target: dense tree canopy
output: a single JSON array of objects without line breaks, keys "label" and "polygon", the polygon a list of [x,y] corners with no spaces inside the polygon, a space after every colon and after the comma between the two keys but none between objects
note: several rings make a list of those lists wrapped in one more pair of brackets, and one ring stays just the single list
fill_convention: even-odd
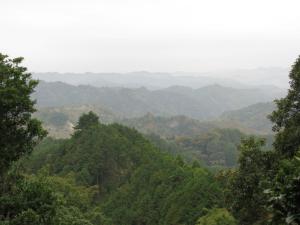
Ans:
[{"label": "dense tree canopy", "polygon": [[37,81],[31,79],[31,74],[26,72],[26,68],[18,65],[22,62],[22,58],[11,59],[4,55],[0,54],[0,170],[0,224],[24,225],[36,224],[52,224],[55,213],[56,205],[56,198],[52,191],[47,186],[42,183],[29,180],[20,175],[15,170],[9,171],[11,165],[26,153],[30,153],[37,142],[45,136],[46,132],[42,129],[41,124],[38,120],[30,118],[35,110],[34,106],[35,102],[31,100],[30,96],[33,92],[36,85]]},{"label": "dense tree canopy", "polygon": [[[7,56],[0,54],[0,170],[0,225],[7,225],[92,225],[84,218],[83,211],[74,204],[64,204],[69,199],[64,196],[58,196],[59,193],[44,176],[23,176],[17,167],[11,165],[27,153],[31,152],[36,144],[47,134],[42,128],[41,123],[37,120],[32,118],[32,113],[35,112],[35,101],[31,100],[31,95],[38,82],[31,79],[31,74],[26,72],[26,68],[18,65],[22,62],[22,58],[10,59]],[[73,190],[69,190],[69,195],[77,193]],[[58,189],[58,184],[54,186]],[[77,202],[81,202],[80,198]]]},{"label": "dense tree canopy", "polygon": [[0,171],[0,176],[7,170],[13,161],[15,161],[25,153],[31,152],[38,140],[45,136],[45,131],[43,130],[39,121],[31,118],[32,113],[35,112],[34,104],[35,103],[30,97],[38,83],[37,81],[31,79],[31,74],[27,72],[27,68],[20,66],[20,64],[24,58],[19,58],[11,59],[7,56],[0,53]]},{"label": "dense tree canopy", "polygon": [[230,208],[234,216],[239,219],[240,224],[247,225],[258,223],[258,222],[264,224],[268,218],[268,213],[265,207],[268,201],[267,196],[263,193],[265,189],[269,187],[269,180],[273,175],[273,171],[276,166],[276,157],[272,151],[264,151],[262,148],[265,142],[261,139],[250,137],[250,138],[242,140],[239,147],[240,155],[237,170],[236,168],[232,174],[228,173],[226,177],[227,179],[229,178],[230,187],[229,196],[230,194],[231,203]]},{"label": "dense tree canopy", "polygon": [[271,121],[275,123],[273,130],[277,132],[276,138],[275,145],[276,150],[280,152],[284,156],[293,157],[299,149],[300,145],[300,90],[300,56],[295,63],[289,75],[290,79],[290,88],[286,97],[276,101],[277,108],[270,116]]},{"label": "dense tree canopy", "polygon": [[273,128],[277,133],[274,145],[275,150],[278,156],[281,160],[279,163],[279,167],[272,186],[268,191],[271,196],[270,200],[274,213],[274,220],[283,221],[289,224],[300,224],[300,165],[299,161],[300,147],[300,56],[293,66],[289,75],[290,79],[290,88],[286,97],[276,101],[277,109],[271,114],[270,118],[275,124]]},{"label": "dense tree canopy", "polygon": [[196,225],[236,225],[237,223],[230,213],[225,209],[223,208],[214,208],[210,210],[209,211],[206,215],[202,217],[198,220]]},{"label": "dense tree canopy", "polygon": [[299,159],[300,139],[300,58],[298,58],[290,73],[290,88],[286,97],[276,101],[277,109],[271,114],[270,119],[275,123],[273,128],[276,133],[274,149],[267,151],[262,150],[263,142],[251,138],[242,142],[240,148],[240,155],[238,168],[230,175],[229,189],[229,193],[231,201],[230,207],[240,224],[273,224],[277,225],[286,224],[300,224],[300,163]]},{"label": "dense tree canopy", "polygon": [[147,225],[180,224],[194,225],[197,219],[207,212],[203,209],[222,205],[221,191],[218,183],[209,171],[199,166],[188,165],[181,159],[174,158],[160,151],[139,133],[135,130],[117,124],[109,125],[100,124],[94,120],[95,124],[78,132],[69,139],[64,141],[47,139],[45,144],[40,145],[29,159],[24,161],[24,165],[30,173],[36,173],[46,166],[49,170],[50,175],[64,177],[73,176],[75,180],[75,185],[95,186],[97,191],[93,198],[96,203],[101,206],[101,211],[106,218],[110,218],[113,224],[135,225],[143,224]]},{"label": "dense tree canopy", "polygon": [[90,111],[89,113],[85,114],[82,115],[79,119],[77,126],[74,128],[77,130],[81,130],[89,128],[91,126],[93,126],[99,124],[99,118],[94,112]]}]

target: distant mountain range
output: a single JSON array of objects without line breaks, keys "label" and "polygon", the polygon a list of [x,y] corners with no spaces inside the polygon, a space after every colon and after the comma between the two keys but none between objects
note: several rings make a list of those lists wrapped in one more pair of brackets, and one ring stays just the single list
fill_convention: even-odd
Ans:
[{"label": "distant mountain range", "polygon": [[218,84],[226,87],[241,88],[251,88],[259,86],[265,87],[266,86],[275,86],[286,89],[288,86],[288,68],[256,68],[258,69],[222,71],[218,72],[196,73],[179,72],[171,73],[151,72],[143,71],[127,73],[58,73],[54,72],[44,73],[34,73],[32,77],[49,82],[59,81],[74,85],[90,85],[98,87],[117,87],[134,88],[145,87],[151,90],[161,89],[179,85],[197,89],[209,85]]},{"label": "distant mountain range", "polygon": [[238,89],[226,87],[219,85],[211,85],[196,89],[180,86],[174,86],[158,90],[150,90],[146,88],[138,88],[132,89],[126,88],[102,87],[102,88],[85,85],[75,86],[60,82],[40,82],[33,96],[37,101],[39,107],[66,107],[88,105],[95,105],[106,109],[114,113],[120,117],[127,118],[139,117],[149,113],[159,116],[173,116],[182,115],[201,120],[214,119],[218,117],[226,111],[235,110],[260,102],[268,102],[284,95],[284,90],[277,88],[272,88]]}]

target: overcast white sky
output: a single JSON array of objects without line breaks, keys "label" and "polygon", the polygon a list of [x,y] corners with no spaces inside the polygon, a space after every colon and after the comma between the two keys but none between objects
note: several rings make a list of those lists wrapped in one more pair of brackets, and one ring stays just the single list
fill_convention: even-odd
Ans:
[{"label": "overcast white sky", "polygon": [[269,67],[289,67],[300,53],[300,0],[25,0],[0,0],[0,52],[13,56],[25,56],[26,64],[31,71],[41,72],[45,71],[74,72],[125,72],[141,70],[170,72],[177,71],[188,71],[198,72],[244,68]]}]

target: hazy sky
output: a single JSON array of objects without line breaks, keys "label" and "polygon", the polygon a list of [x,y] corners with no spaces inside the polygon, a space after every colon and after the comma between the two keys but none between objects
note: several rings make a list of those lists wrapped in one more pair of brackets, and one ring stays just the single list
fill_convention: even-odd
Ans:
[{"label": "hazy sky", "polygon": [[300,0],[0,0],[0,51],[12,56],[25,56],[26,64],[31,71],[41,72],[45,71],[74,72],[125,72],[141,70],[170,72],[175,71],[188,71],[199,72],[240,68],[271,67],[289,67],[300,53]]}]

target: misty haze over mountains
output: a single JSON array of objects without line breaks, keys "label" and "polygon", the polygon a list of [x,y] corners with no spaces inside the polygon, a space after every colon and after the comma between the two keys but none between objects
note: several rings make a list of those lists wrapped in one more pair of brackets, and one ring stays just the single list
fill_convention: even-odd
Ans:
[{"label": "misty haze over mountains", "polygon": [[219,116],[226,111],[239,109],[259,102],[269,102],[284,95],[285,91],[276,87],[262,88],[249,88],[241,89],[226,87],[220,85],[214,84],[195,89],[189,87],[179,86],[173,86],[157,90],[150,90],[144,87],[138,88],[102,87],[96,87],[88,85],[83,85],[75,86],[61,82],[40,82],[33,96],[37,101],[38,107],[54,107],[71,106],[94,105],[103,107],[125,118],[136,117],[142,116],[148,113],[153,113],[154,115],[167,116],[183,115],[197,119],[211,119]]},{"label": "misty haze over mountains", "polygon": [[199,88],[210,85],[217,84],[227,87],[240,88],[250,88],[262,86],[266,88],[273,86],[284,89],[288,88],[288,68],[256,68],[258,69],[244,70],[237,70],[218,72],[197,73],[179,72],[172,73],[152,72],[143,71],[126,73],[58,73],[54,72],[44,73],[33,73],[33,77],[47,82],[59,81],[74,85],[90,85],[98,87],[117,87],[136,88],[145,87],[152,90],[167,88],[171,86],[184,86],[194,88]]},{"label": "misty haze over mountains", "polygon": [[0,21],[1,27],[0,44],[0,225],[300,225],[300,5],[300,0],[277,1],[271,0],[202,0],[44,0],[0,0]]},{"label": "misty haze over mountains", "polygon": [[[199,124],[200,130],[220,128],[236,128],[247,133],[270,134],[272,125],[267,116],[274,108],[273,100],[284,97],[288,83],[288,69],[280,68],[259,68],[251,70],[239,70],[223,72],[197,73],[178,72],[174,73],[156,73],[144,71],[125,73],[37,73],[33,74],[34,78],[40,79],[40,83],[33,96],[37,101],[40,112],[37,116],[46,123],[51,134],[65,137],[71,133],[74,125],[82,113],[91,110],[97,112],[103,123],[120,122],[132,126],[143,132],[147,130],[157,133],[155,127],[163,130],[170,125],[170,130],[181,127],[195,126],[190,124]],[[61,123],[62,117],[65,122],[63,128],[56,125],[53,121]],[[195,133],[199,133],[198,127]]]}]

